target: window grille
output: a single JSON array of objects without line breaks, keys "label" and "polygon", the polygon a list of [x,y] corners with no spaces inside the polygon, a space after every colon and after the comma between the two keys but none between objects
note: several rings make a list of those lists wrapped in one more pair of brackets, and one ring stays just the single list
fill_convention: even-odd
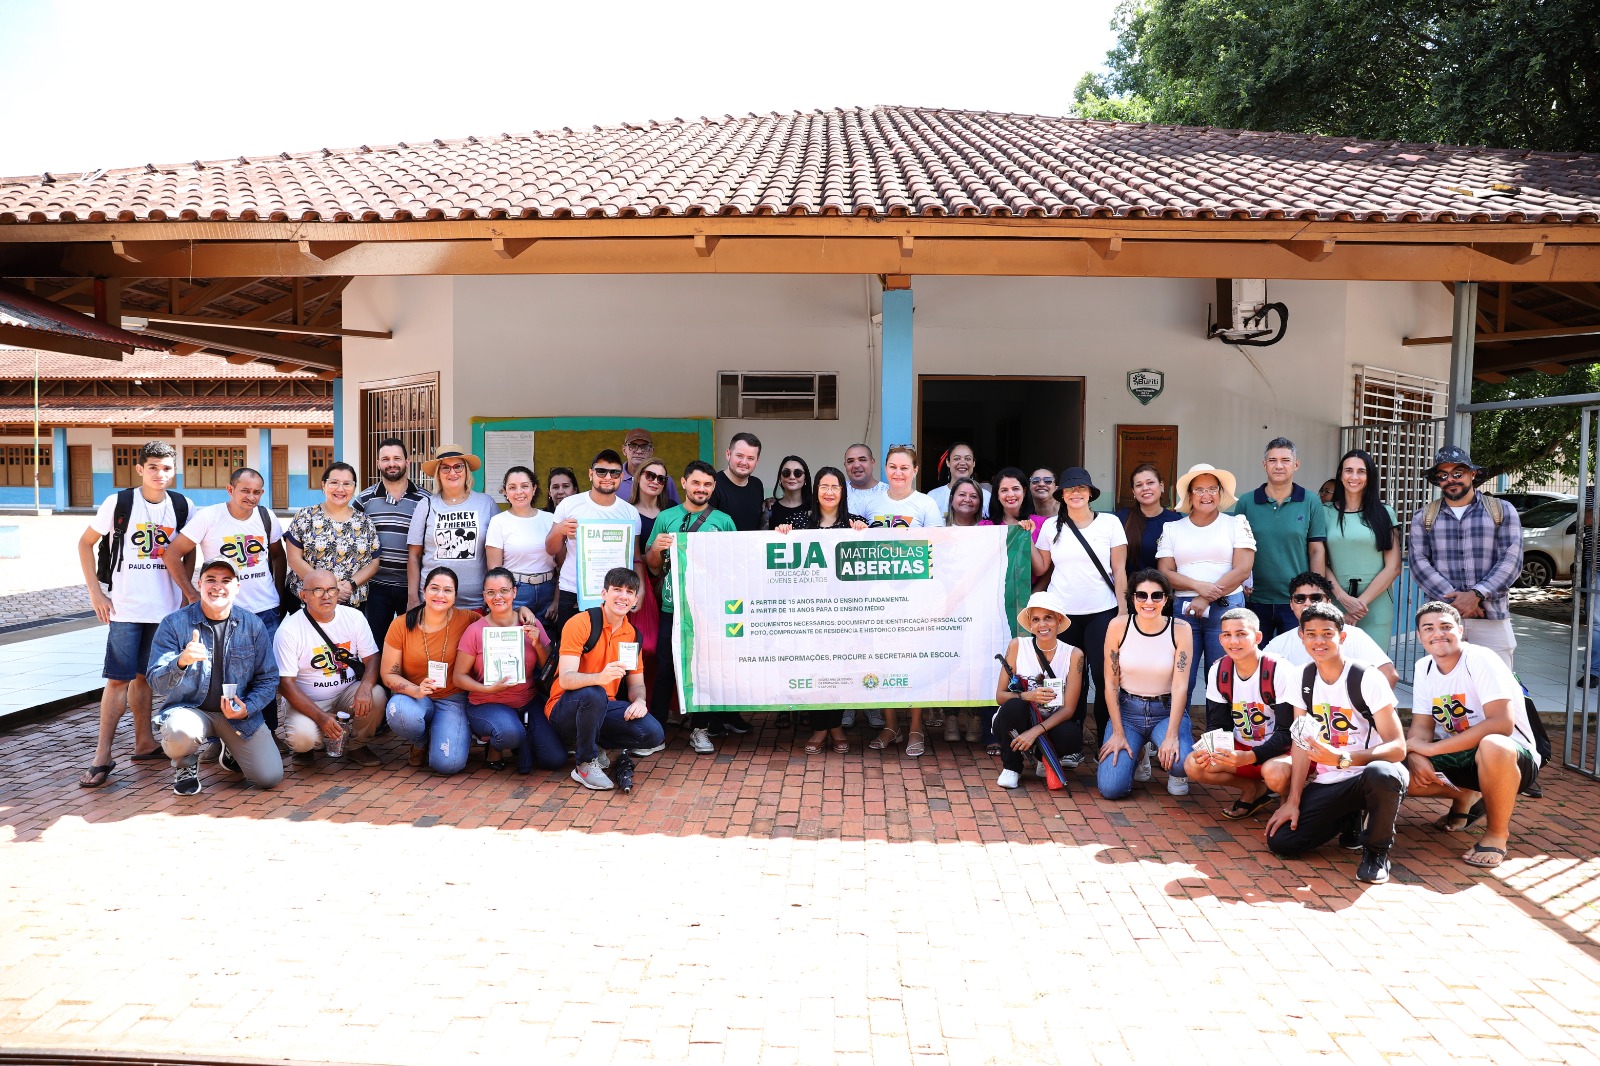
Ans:
[{"label": "window grille", "polygon": [[[431,458],[439,443],[440,388],[437,374],[373,383],[361,391],[362,433],[361,467],[366,485],[380,477],[375,463],[380,440],[392,437],[400,440],[405,444],[410,461],[410,476],[414,484],[431,491],[433,479],[421,477],[420,463]],[[321,469],[315,474],[320,479]]]},{"label": "window grille", "polygon": [[837,372],[728,372],[718,372],[718,418],[810,420],[835,420],[839,417]]}]

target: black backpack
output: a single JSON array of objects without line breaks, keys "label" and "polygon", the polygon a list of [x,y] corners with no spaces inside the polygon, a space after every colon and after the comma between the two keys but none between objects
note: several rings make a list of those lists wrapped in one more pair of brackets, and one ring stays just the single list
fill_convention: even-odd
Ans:
[{"label": "black backpack", "polygon": [[[137,489],[125,488],[117,493],[111,532],[100,539],[97,548],[96,579],[109,591],[112,587],[115,574],[121,570],[123,549],[127,526],[130,522],[134,495]],[[175,521],[175,532],[181,531],[185,524],[189,513],[189,500],[180,493],[169,490],[167,495],[172,498]],[[270,540],[270,524],[267,524],[267,535]]]},{"label": "black backpack", "polygon": [[[594,606],[585,612],[590,618],[590,632],[579,656],[590,654],[597,645],[604,631],[603,608]],[[548,688],[555,680],[559,672],[559,636],[554,647],[538,677],[539,682]],[[573,620],[569,618],[568,625]]]},{"label": "black backpack", "polygon": [[[1375,718],[1366,702],[1361,689],[1365,668],[1359,663],[1349,662],[1346,683],[1347,691],[1354,707],[1366,720],[1371,729],[1376,730]],[[1304,670],[1301,681],[1302,702],[1307,713],[1311,712],[1313,687],[1317,676],[1317,663],[1308,663]]]}]

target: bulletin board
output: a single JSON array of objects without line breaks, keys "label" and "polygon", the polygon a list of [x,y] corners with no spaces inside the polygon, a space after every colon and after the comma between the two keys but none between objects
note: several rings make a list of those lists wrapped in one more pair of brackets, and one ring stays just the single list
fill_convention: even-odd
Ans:
[{"label": "bulletin board", "polygon": [[[652,432],[655,455],[663,460],[676,483],[688,461],[698,458],[714,464],[714,420],[710,418],[541,417],[503,418],[471,418],[472,452],[486,462],[486,432],[532,433],[533,466],[540,480],[540,501],[546,499],[549,469],[565,466],[577,473],[579,491],[589,490],[587,471],[596,453],[608,448],[624,457],[622,434],[631,428],[642,427]],[[499,487],[484,484],[477,486],[485,492]]]}]

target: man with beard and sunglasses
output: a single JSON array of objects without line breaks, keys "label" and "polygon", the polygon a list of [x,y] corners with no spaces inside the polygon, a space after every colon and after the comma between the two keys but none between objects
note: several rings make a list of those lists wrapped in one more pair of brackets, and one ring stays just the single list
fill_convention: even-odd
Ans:
[{"label": "man with beard and sunglasses", "polygon": [[1408,545],[1410,572],[1427,599],[1447,602],[1461,614],[1466,641],[1493,650],[1510,668],[1516,643],[1510,620],[1508,592],[1520,575],[1522,564],[1521,521],[1515,509],[1504,501],[1478,493],[1475,488],[1484,473],[1464,449],[1453,445],[1439,449],[1435,462],[1423,475],[1442,490],[1442,499],[1431,502],[1412,517]]},{"label": "man with beard and sunglasses", "polygon": [[604,449],[595,456],[589,469],[591,488],[589,492],[575,494],[562,500],[554,512],[554,525],[546,539],[546,550],[553,557],[565,550],[558,580],[556,634],[562,633],[567,621],[578,613],[577,557],[576,538],[579,520],[625,521],[631,523],[636,543],[642,527],[639,512],[630,504],[618,498],[617,491],[625,470],[621,456],[613,449]]},{"label": "man with beard and sunglasses", "polygon": [[[1346,659],[1367,664],[1377,669],[1392,687],[1399,684],[1399,676],[1387,651],[1359,627],[1346,624],[1343,654]],[[1308,571],[1295,576],[1290,582],[1290,606],[1297,623],[1308,606],[1317,603],[1336,603],[1331,582],[1321,574]],[[1313,661],[1301,638],[1300,630],[1296,628],[1280,634],[1267,643],[1262,652],[1282,658],[1292,667],[1301,668]]]}]

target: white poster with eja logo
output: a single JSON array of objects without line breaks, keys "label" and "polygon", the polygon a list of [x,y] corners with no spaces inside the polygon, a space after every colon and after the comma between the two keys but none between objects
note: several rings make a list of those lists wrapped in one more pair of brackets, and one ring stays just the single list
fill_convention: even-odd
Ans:
[{"label": "white poster with eja logo", "polygon": [[681,703],[687,711],[771,711],[841,707],[992,706],[999,667],[993,656],[1004,651],[1012,634],[1012,620],[1027,596],[1031,548],[1026,530],[1003,527],[949,528],[677,536],[671,553],[681,607],[674,615],[674,642]]}]

